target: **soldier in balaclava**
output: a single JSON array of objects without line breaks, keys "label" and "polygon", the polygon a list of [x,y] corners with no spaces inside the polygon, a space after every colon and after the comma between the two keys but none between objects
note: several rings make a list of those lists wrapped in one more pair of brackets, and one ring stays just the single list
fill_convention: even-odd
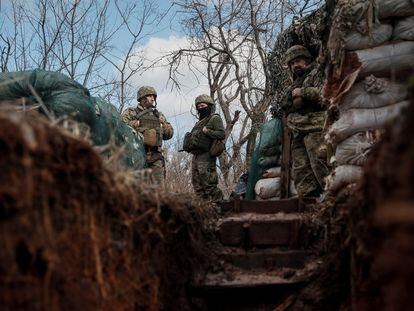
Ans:
[{"label": "soldier in balaclava", "polygon": [[207,95],[203,94],[195,98],[195,106],[199,120],[195,125],[190,133],[186,134],[187,138],[185,143],[184,150],[193,154],[192,165],[192,182],[194,190],[197,196],[203,199],[216,202],[222,199],[223,195],[221,191],[218,187],[218,176],[216,166],[217,154],[212,151],[212,145],[217,141],[222,141],[225,137],[225,131],[221,117],[215,111],[215,105],[213,99]]}]

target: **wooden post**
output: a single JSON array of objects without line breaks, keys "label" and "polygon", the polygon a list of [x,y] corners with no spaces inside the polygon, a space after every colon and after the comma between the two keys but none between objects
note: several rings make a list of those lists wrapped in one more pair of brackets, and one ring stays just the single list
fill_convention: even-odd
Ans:
[{"label": "wooden post", "polygon": [[288,130],[287,125],[286,117],[284,115],[282,118],[282,127],[283,131],[282,144],[282,148],[281,171],[281,199],[285,199],[289,197],[290,193],[289,194],[290,186],[290,173],[291,141],[291,136]]}]

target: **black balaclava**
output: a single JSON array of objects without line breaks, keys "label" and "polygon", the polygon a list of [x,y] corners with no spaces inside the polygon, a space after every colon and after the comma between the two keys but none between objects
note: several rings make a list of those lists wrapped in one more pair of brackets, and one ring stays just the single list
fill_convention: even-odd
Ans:
[{"label": "black balaclava", "polygon": [[212,109],[211,105],[207,105],[209,106],[199,109],[197,109],[197,111],[199,116],[199,120],[201,120],[210,115],[212,111]]}]

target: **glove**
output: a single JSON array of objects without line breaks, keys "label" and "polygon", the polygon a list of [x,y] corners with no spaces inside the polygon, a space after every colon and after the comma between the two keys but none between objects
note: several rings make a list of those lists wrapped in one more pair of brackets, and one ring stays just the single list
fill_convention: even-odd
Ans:
[{"label": "glove", "polygon": [[155,129],[147,129],[143,131],[144,140],[144,144],[150,147],[154,147],[157,146],[157,133]]},{"label": "glove", "polygon": [[172,124],[166,123],[165,122],[162,126],[163,130],[163,136],[168,137],[172,137],[173,135],[173,129],[171,125]]},{"label": "glove", "polygon": [[160,114],[159,119],[162,124],[167,123],[166,119],[164,115]]}]

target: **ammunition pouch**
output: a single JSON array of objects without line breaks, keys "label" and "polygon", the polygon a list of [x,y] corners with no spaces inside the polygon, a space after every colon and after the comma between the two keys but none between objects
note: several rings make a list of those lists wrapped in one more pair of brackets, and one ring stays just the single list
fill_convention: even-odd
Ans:
[{"label": "ammunition pouch", "polygon": [[191,138],[192,134],[189,132],[187,132],[184,137],[182,149],[183,150],[187,152],[191,152],[192,148],[191,142]]},{"label": "ammunition pouch", "polygon": [[153,129],[148,129],[144,130],[143,134],[144,138],[144,144],[150,147],[156,147],[157,145],[157,133],[156,129],[155,129],[151,128]]},{"label": "ammunition pouch", "polygon": [[196,131],[191,134],[191,152],[195,151],[196,153],[200,153],[209,152],[212,143],[212,139],[207,136],[207,135],[200,131]]},{"label": "ammunition pouch", "polygon": [[215,156],[215,157],[219,156],[224,152],[225,148],[225,144],[223,140],[214,140],[213,143],[212,143],[209,151],[211,156]]}]

